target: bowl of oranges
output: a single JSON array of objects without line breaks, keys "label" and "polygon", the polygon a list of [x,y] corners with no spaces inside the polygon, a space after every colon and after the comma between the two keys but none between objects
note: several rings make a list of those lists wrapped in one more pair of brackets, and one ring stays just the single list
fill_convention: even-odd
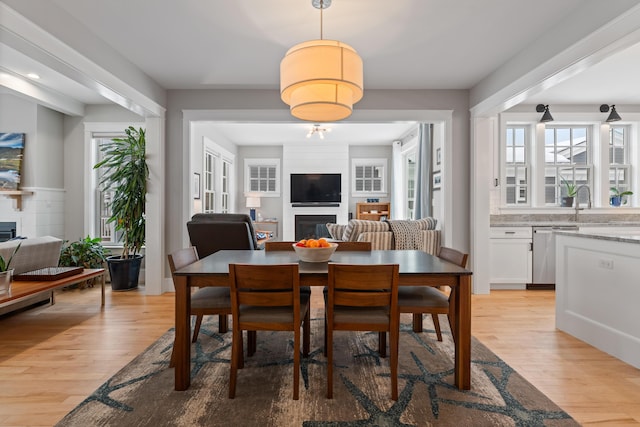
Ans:
[{"label": "bowl of oranges", "polygon": [[293,247],[300,260],[306,262],[328,262],[335,251],[338,245],[337,243],[332,243],[323,238],[318,239],[303,239],[293,244]]}]

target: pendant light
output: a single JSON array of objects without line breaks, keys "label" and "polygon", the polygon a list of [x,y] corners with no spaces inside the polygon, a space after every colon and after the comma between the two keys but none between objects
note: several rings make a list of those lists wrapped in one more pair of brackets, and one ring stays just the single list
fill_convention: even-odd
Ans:
[{"label": "pendant light", "polygon": [[303,42],[294,46],[287,52],[280,65],[280,77],[281,99],[289,105],[292,116],[300,119],[315,122],[328,122],[342,120],[351,115],[353,107],[363,96],[363,68],[362,59],[352,47],[339,41],[323,39],[323,10],[331,6],[331,0],[312,0],[312,5],[320,10],[320,39]]}]

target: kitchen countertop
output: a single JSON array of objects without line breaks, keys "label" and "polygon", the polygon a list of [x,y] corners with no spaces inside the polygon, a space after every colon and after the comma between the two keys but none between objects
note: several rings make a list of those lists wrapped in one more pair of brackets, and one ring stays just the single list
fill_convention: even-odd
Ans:
[{"label": "kitchen countertop", "polygon": [[542,226],[569,226],[590,227],[640,227],[640,214],[631,213],[613,214],[587,214],[580,212],[577,223],[574,219],[574,213],[560,214],[516,214],[490,215],[490,227],[519,227]]},{"label": "kitchen countertop", "polygon": [[604,240],[632,243],[640,244],[640,232],[636,233],[630,232],[613,232],[609,233],[597,232],[597,233],[586,231],[573,231],[564,230],[560,231],[555,231],[554,234],[558,235],[562,235],[595,239]]}]

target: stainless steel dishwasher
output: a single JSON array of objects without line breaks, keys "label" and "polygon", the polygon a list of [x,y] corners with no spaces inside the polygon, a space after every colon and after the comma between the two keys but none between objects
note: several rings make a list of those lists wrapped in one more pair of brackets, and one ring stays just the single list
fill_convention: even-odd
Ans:
[{"label": "stainless steel dishwasher", "polygon": [[532,261],[533,265],[532,272],[532,283],[527,284],[527,289],[555,289],[555,241],[554,230],[578,230],[578,226],[533,226],[533,245]]}]

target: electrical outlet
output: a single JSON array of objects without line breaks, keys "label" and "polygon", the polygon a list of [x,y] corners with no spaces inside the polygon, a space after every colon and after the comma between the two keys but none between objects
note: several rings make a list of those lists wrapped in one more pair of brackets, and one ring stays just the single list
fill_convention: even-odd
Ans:
[{"label": "electrical outlet", "polygon": [[609,259],[600,259],[598,264],[601,268],[613,270],[613,260]]}]

